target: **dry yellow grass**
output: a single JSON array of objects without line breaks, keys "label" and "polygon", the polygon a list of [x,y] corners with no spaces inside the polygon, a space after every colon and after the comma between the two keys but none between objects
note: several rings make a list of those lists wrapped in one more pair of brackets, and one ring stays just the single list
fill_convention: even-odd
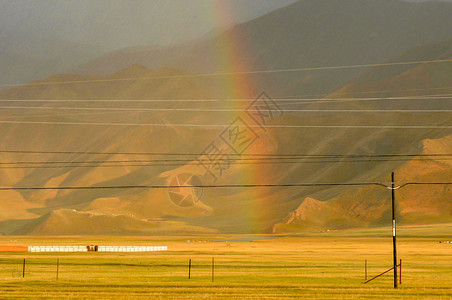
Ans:
[{"label": "dry yellow grass", "polygon": [[[452,295],[452,244],[438,243],[451,237],[404,237],[399,238],[399,257],[403,259],[403,283],[397,291],[392,288],[392,272],[366,285],[362,284],[364,277],[364,262],[367,258],[369,278],[391,267],[392,261],[392,246],[390,237],[380,237],[387,229],[366,231],[332,232],[319,237],[286,237],[248,242],[225,241],[244,236],[139,237],[1,237],[1,245],[67,245],[71,244],[128,245],[168,245],[169,252],[133,253],[84,253],[80,254],[20,253],[0,253],[0,282],[1,298],[117,298],[124,299],[147,298],[180,298],[193,299],[208,298],[289,299],[297,297],[316,299],[449,299]],[[215,282],[211,282],[211,258],[215,257]],[[426,228],[403,228],[400,233],[410,232],[419,233]],[[56,280],[56,259],[60,259],[59,280]],[[188,259],[192,259],[191,280],[188,279]],[[22,261],[26,258],[26,275],[22,279]],[[215,239],[224,240],[219,242],[208,242]]]}]

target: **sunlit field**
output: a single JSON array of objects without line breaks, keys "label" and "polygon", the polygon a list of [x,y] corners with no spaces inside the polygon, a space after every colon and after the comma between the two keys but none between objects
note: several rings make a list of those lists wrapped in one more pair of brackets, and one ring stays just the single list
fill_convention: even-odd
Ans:
[{"label": "sunlit field", "polygon": [[[363,284],[365,277],[365,259],[368,266],[368,279],[392,267],[392,241],[389,229],[332,232],[310,236],[299,236],[259,239],[266,236],[142,237],[0,237],[0,245],[147,245],[168,245],[168,252],[130,253],[0,253],[0,298],[187,298],[191,299],[210,298],[238,298],[261,299],[302,297],[309,299],[452,299],[452,243],[443,243],[451,239],[451,225],[431,227],[406,227],[399,230],[398,249],[402,264],[402,283],[397,291],[393,289],[393,272],[389,273],[367,284]],[[192,260],[190,279],[188,279],[188,259]],[[214,258],[214,275],[212,283],[212,258]],[[25,276],[23,279],[23,259],[25,259]],[[57,274],[57,259],[59,259],[58,279]]]}]

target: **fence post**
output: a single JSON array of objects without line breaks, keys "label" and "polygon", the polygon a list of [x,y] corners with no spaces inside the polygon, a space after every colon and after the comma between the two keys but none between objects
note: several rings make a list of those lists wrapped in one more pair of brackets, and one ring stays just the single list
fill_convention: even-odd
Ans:
[{"label": "fence post", "polygon": [[25,276],[25,269],[26,261],[27,260],[23,259],[23,279]]},{"label": "fence post", "polygon": [[59,272],[59,258],[57,258],[57,266],[56,275],[56,279],[58,282]]},{"label": "fence post", "polygon": [[188,279],[192,278],[191,277],[191,259],[189,259],[188,274]]},{"label": "fence post", "polygon": [[365,280],[367,280],[367,260],[365,260]]},{"label": "fence post", "polygon": [[399,284],[402,284],[402,259],[400,259],[400,270],[399,274],[400,272],[399,277]]},{"label": "fence post", "polygon": [[212,256],[212,282],[214,282],[214,259]]}]

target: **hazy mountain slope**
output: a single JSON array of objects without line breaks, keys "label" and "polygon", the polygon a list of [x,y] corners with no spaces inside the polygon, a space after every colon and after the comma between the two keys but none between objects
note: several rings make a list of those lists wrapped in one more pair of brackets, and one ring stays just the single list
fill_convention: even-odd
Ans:
[{"label": "hazy mountain slope", "polygon": [[81,212],[61,209],[53,212],[38,219],[15,233],[21,235],[27,234],[36,235],[100,235],[104,234],[113,235],[158,235],[173,234],[177,232],[181,234],[206,233],[214,233],[214,230],[208,230],[203,228],[191,227],[179,222],[152,220],[139,220],[133,217],[125,215],[109,215]]},{"label": "hazy mountain slope", "polygon": [[[442,62],[440,63],[434,63],[418,64],[402,66],[395,66],[380,68],[373,68],[354,77],[349,84],[331,94],[330,97],[398,97],[421,96],[417,101],[400,99],[396,101],[372,101],[371,104],[374,108],[385,109],[407,108],[414,109],[450,109],[450,98],[446,97],[452,92],[452,62]],[[400,56],[389,61],[423,61],[446,60],[452,59],[452,40],[440,43],[426,45],[412,49]],[[443,98],[431,99],[430,95],[444,95]],[[423,94],[427,97],[422,98]]]},{"label": "hazy mountain slope", "polygon": [[[236,26],[210,39],[160,49],[150,48],[129,49],[122,51],[117,51],[101,57],[74,70],[75,73],[90,74],[103,74],[123,68],[133,63],[139,63],[151,68],[167,66],[198,72],[238,71],[258,69],[279,69],[378,63],[392,58],[414,47],[451,39],[452,35],[452,4],[439,2],[414,3],[401,1],[349,0],[328,0],[324,1],[302,0],[295,3],[248,22]],[[347,82],[349,78],[363,70],[358,68],[339,71],[322,71],[264,75],[252,77],[259,89],[264,88],[275,96],[329,92]],[[234,65],[227,63],[227,59],[236,60]]]},{"label": "hazy mountain slope", "polygon": [[[278,233],[290,231],[321,230],[366,226],[387,225],[391,223],[391,192],[379,186],[365,187],[338,195],[325,202],[318,201],[308,197],[304,199],[298,208],[287,216],[284,220],[273,227],[273,232]],[[408,185],[396,191],[397,211],[398,219],[401,224],[419,224],[441,222],[450,222],[452,218],[452,185],[424,186]],[[421,161],[414,160],[406,163],[394,169],[396,176],[396,187],[408,182],[449,182],[452,177],[452,166],[450,162],[442,159],[429,158]],[[439,139],[423,141],[423,154],[434,154],[449,153],[452,149],[452,135]],[[388,179],[380,181],[389,185]]]},{"label": "hazy mountain slope", "polygon": [[[42,83],[61,82],[57,84],[31,85],[0,92],[0,99],[87,99],[80,102],[66,102],[28,101],[21,103],[1,102],[2,106],[16,105],[102,108],[106,106],[125,109],[117,112],[68,110],[59,109],[50,111],[2,109],[2,120],[148,124],[163,123],[169,126],[123,126],[20,124],[1,124],[3,134],[0,141],[3,149],[22,150],[99,152],[99,155],[73,154],[50,154],[42,155],[2,153],[2,162],[27,161],[78,161],[89,167],[80,167],[67,163],[54,168],[0,169],[3,186],[84,186],[169,185],[179,174],[196,174],[204,184],[236,184],[320,182],[387,182],[389,172],[403,170],[407,161],[402,160],[321,162],[304,159],[295,162],[272,164],[231,164],[216,181],[196,162],[196,156],[157,156],[125,155],[118,152],[150,152],[171,154],[200,153],[214,141],[218,142],[224,128],[197,128],[170,126],[176,124],[230,124],[238,115],[248,122],[253,122],[242,112],[146,111],[153,108],[210,108],[214,107],[235,108],[234,103],[217,101],[211,103],[197,102],[95,102],[88,99],[210,99],[208,82],[197,78],[181,77],[146,80],[135,78],[182,75],[187,74],[173,69],[149,70],[138,64],[115,73],[102,76],[56,75],[46,79]],[[133,221],[147,227],[140,221],[150,219],[179,221],[173,232],[203,228],[223,232],[258,232],[271,231],[274,224],[284,221],[301,203],[312,211],[321,212],[324,206],[316,201],[326,201],[329,211],[324,218],[317,212],[312,220],[313,228],[337,228],[385,223],[388,206],[382,205],[387,197],[386,189],[364,190],[347,187],[275,187],[256,189],[205,189],[192,197],[196,205],[185,207],[176,205],[167,189],[120,189],[63,191],[21,191],[2,204],[6,208],[11,201],[25,201],[26,213],[18,211],[0,223],[0,231],[9,234],[14,232],[33,233],[55,233],[54,229],[48,231],[35,229],[48,223],[46,216],[62,209],[82,211],[84,217],[88,214],[107,216],[109,225],[116,222],[118,229]],[[383,128],[363,129],[334,127],[336,128],[274,128],[266,130],[256,129],[257,139],[245,154],[304,154],[308,155],[343,154],[367,155],[384,154],[416,154],[425,150],[425,140],[442,138],[451,135],[450,129],[393,129]],[[271,123],[275,125],[452,125],[448,113],[330,113],[306,112],[299,114],[286,112]],[[443,66],[423,64],[400,73],[406,74],[413,72],[420,86],[427,87],[435,80],[447,83],[449,63]],[[411,201],[407,206],[407,216],[413,222],[423,219]],[[437,221],[448,216],[447,211],[438,212],[436,203],[431,203],[431,221]],[[446,169],[434,167],[437,162],[432,161],[437,180],[449,180],[451,173]],[[433,141],[435,151],[450,152],[449,139]],[[186,160],[178,164],[149,166],[153,161],[178,158]],[[70,213],[56,219],[72,224],[80,224],[79,215]],[[413,164],[409,172],[412,176],[421,175],[426,166]],[[377,107],[372,101],[359,103],[358,108],[371,109]],[[437,200],[450,198],[446,189],[437,193]],[[383,80],[390,86],[390,80],[400,80],[400,74]],[[338,108],[338,104],[317,104],[323,108]],[[381,88],[378,81],[371,84],[367,90]],[[127,223],[120,218],[111,218],[112,214],[127,216]],[[134,160],[148,160],[147,164],[133,165]],[[63,80],[76,80],[80,83],[62,84]],[[133,78],[125,81],[108,81],[120,78]],[[108,226],[102,226],[103,235],[108,233]],[[121,161],[117,167],[108,166],[115,161]],[[127,111],[134,108],[142,108],[142,111]],[[414,75],[405,77],[408,83]],[[343,102],[343,108],[351,107]],[[295,226],[296,231],[304,227]],[[97,82],[83,82],[92,79]],[[418,180],[428,180],[428,176]]]},{"label": "hazy mountain slope", "polygon": [[[452,39],[451,39],[437,43],[425,44],[421,46],[410,49],[402,54],[387,61],[388,63],[392,62],[409,61],[425,61],[449,59],[452,55]],[[351,83],[356,84],[371,82],[376,82],[388,78],[394,77],[412,69],[415,65],[402,65],[400,66],[396,66],[377,68],[373,68],[359,74],[353,78],[352,77]],[[447,76],[441,76],[442,79],[447,79]],[[424,78],[417,78],[418,82]],[[447,63],[443,65],[447,67]]]},{"label": "hazy mountain slope", "polygon": [[[452,83],[452,64],[448,62],[439,64],[426,64],[389,68],[374,68],[355,77],[350,84],[334,93],[328,97],[364,97],[389,97],[406,96],[412,100],[383,100],[366,102],[366,106],[376,109],[438,109],[451,110],[451,97],[434,100],[421,96],[435,94],[450,94]],[[390,223],[389,192],[377,186],[358,189],[336,189],[332,189],[326,193],[322,192],[300,193],[301,197],[305,198],[298,207],[273,228],[274,232],[309,230],[322,230],[347,227],[372,226]],[[407,223],[424,223],[450,221],[451,217],[450,201],[451,197],[451,186],[408,186],[397,191],[400,221]],[[452,149],[451,139],[452,132],[449,128],[435,133],[431,132],[426,135],[424,131],[394,130],[386,135],[377,143],[364,137],[359,139],[371,153],[409,153],[413,151],[425,154],[438,154],[451,153]],[[388,183],[390,172],[395,171],[398,185],[408,182],[450,182],[452,178],[452,170],[449,161],[432,157],[421,161],[415,160],[407,162],[394,161],[386,165],[376,164],[366,176],[367,181]],[[452,55],[452,45],[450,41],[439,44],[427,45],[410,50],[392,61],[451,59]],[[410,120],[402,118],[400,114],[390,115],[380,118],[382,124],[414,124],[419,125],[450,124],[450,112],[436,113],[431,114],[419,113],[412,116]],[[355,108],[355,101],[328,106],[337,109],[346,107]],[[305,205],[305,202],[314,204],[319,200],[325,201],[320,208],[312,205]],[[312,108],[325,108],[318,103],[310,106]],[[420,97],[415,100],[407,95]],[[431,139],[435,134],[438,139]],[[371,144],[376,148],[370,150]],[[345,145],[337,145],[342,149]]]},{"label": "hazy mountain slope", "polygon": [[[128,149],[133,152],[171,152],[186,143],[184,136],[176,129],[156,130],[144,127],[94,126],[47,125],[1,124],[5,134],[1,138],[2,150],[25,149],[39,151],[77,151],[81,152],[92,151],[96,152],[113,151],[120,149]],[[2,162],[33,161],[94,161],[125,160],[124,167],[105,167],[100,163],[91,163],[92,168],[79,167],[69,164],[60,164],[55,168],[33,168],[1,168],[2,186],[35,186],[88,185],[108,183],[116,179],[118,184],[124,183],[135,184],[152,182],[152,178],[168,168],[141,168],[127,166],[127,160],[145,160],[150,158],[141,156],[62,154],[34,155],[22,155],[1,153]],[[124,92],[128,91],[128,96],[135,98],[151,96],[157,98],[204,98],[203,94],[195,83],[182,79],[149,84],[145,81],[137,81],[92,85],[27,86],[2,92],[1,97],[8,99],[70,99],[91,98],[104,99],[110,97],[124,99]],[[134,112],[126,113],[120,110],[111,112],[70,110],[57,112],[50,110],[8,110],[2,109],[2,120],[68,122],[117,122],[119,115],[122,122],[138,123],[153,122],[159,123],[174,122],[181,116],[175,113],[172,120],[158,113],[146,112]],[[108,191],[108,193],[55,191],[39,191],[35,192],[23,192],[21,198],[25,203],[21,209],[34,209],[40,215],[61,207],[76,207],[85,206],[95,199],[107,196],[111,193],[117,196],[119,191]],[[154,72],[135,66],[123,71],[119,74],[113,74],[108,77],[125,76],[151,75],[174,74],[171,70]],[[9,220],[29,218],[33,215],[12,212],[10,202],[18,198],[11,193],[5,192],[1,202],[2,210],[10,209]],[[57,75],[46,79],[50,81],[82,78],[73,76]],[[55,103],[31,102],[31,106],[55,106]],[[117,107],[133,108],[134,104],[118,103]],[[88,102],[82,103],[82,107],[96,107]],[[173,139],[173,134],[181,134],[180,139]],[[97,103],[97,107],[106,107],[104,103]],[[8,102],[1,105],[18,105]],[[80,107],[79,102],[72,105]],[[18,103],[27,107],[27,103]]]}]

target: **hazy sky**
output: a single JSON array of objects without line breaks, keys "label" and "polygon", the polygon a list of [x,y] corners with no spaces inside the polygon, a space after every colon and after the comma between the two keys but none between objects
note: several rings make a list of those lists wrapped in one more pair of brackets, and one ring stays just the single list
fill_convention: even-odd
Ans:
[{"label": "hazy sky", "polygon": [[0,0],[0,37],[18,33],[25,38],[55,38],[80,43],[97,44],[110,50],[127,46],[176,43],[193,39],[217,27],[237,22],[241,22],[254,18],[267,12],[294,2],[296,0],[82,0],[72,1],[50,0]]},{"label": "hazy sky", "polygon": [[[21,62],[26,58],[38,63],[36,69],[41,71],[43,66],[54,65],[58,61],[58,67],[35,76],[39,77],[71,68],[75,65],[109,52],[127,47],[146,45],[165,45],[192,40],[214,29],[235,23],[244,22],[296,1],[297,0],[0,0],[0,65],[3,69],[20,70],[14,63],[10,55],[15,56],[15,62]],[[9,81],[22,80],[13,76],[13,78],[4,79]],[[25,74],[32,74],[27,68],[21,68],[26,70]],[[23,80],[33,79],[27,77]]]},{"label": "hazy sky", "polygon": [[[36,40],[57,39],[74,42],[101,46],[104,51],[108,51],[130,46],[145,45],[163,45],[191,40],[215,28],[238,22],[243,22],[296,1],[297,0],[80,0],[74,1],[52,0],[0,0],[0,51],[7,49],[6,43],[15,43],[14,38],[31,47]],[[16,45],[10,45],[14,52]]]}]

